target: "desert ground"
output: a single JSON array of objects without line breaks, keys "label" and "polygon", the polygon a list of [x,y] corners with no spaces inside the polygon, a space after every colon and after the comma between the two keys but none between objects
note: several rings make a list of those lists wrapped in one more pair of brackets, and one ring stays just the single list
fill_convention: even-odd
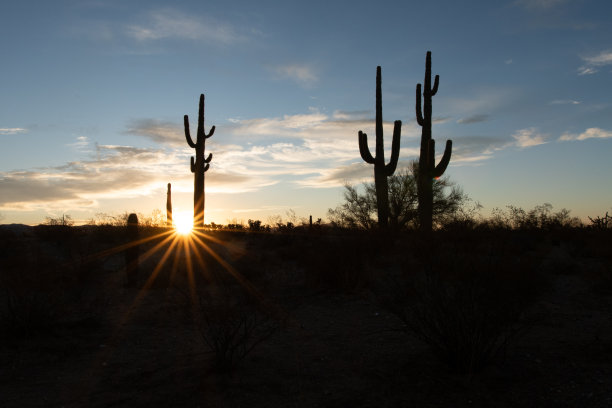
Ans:
[{"label": "desert ground", "polygon": [[[136,407],[141,406],[236,407],[611,407],[612,399],[612,251],[610,231],[472,231],[434,234],[426,244],[418,235],[409,233],[391,238],[378,235],[317,230],[291,233],[207,232],[197,241],[175,236],[163,229],[140,232],[138,276],[134,287],[126,287],[127,246],[131,244],[121,227],[5,227],[0,227],[1,314],[0,391],[3,407]],[[229,362],[215,346],[237,343],[235,358]],[[472,346],[488,334],[494,354]],[[238,332],[246,334],[231,341],[222,336]],[[242,358],[242,345],[253,349]]]}]

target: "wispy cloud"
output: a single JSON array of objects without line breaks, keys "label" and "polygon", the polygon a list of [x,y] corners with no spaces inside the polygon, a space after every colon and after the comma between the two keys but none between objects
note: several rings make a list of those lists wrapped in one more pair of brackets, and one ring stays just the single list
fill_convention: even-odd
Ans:
[{"label": "wispy cloud", "polygon": [[275,67],[274,70],[276,74],[283,78],[287,78],[292,80],[302,85],[312,85],[318,81],[318,77],[312,67],[307,65],[299,64],[289,64]]},{"label": "wispy cloud", "polygon": [[512,136],[515,140],[515,146],[520,148],[524,148],[531,147],[547,143],[548,136],[544,134],[538,132],[536,128],[527,128],[516,131]]},{"label": "wispy cloud", "polygon": [[581,103],[582,102],[570,99],[561,99],[557,100],[554,100],[548,103],[551,105],[564,105],[566,104],[577,105]]},{"label": "wispy cloud", "polygon": [[514,4],[520,6],[529,10],[547,10],[561,5],[567,2],[569,0],[516,0]]},{"label": "wispy cloud", "polygon": [[459,124],[470,124],[482,122],[486,121],[488,119],[488,115],[484,114],[476,114],[471,116],[470,116],[457,120],[458,125]]},{"label": "wispy cloud", "polygon": [[483,112],[493,113],[500,110],[504,110],[506,106],[513,104],[515,100],[520,96],[516,89],[506,88],[495,88],[487,87],[485,88],[476,88],[464,96],[460,97],[451,97],[445,98],[444,107],[444,111],[449,113],[454,117],[462,118],[477,117],[484,115]]},{"label": "wispy cloud", "polygon": [[578,68],[578,75],[588,75],[592,74],[597,73],[600,67],[608,65],[612,65],[612,51],[608,50],[603,51],[596,55],[588,57],[581,57],[585,63],[584,65]]},{"label": "wispy cloud", "polygon": [[0,128],[0,134],[5,135],[11,135],[21,133],[23,133],[27,131],[25,128]]},{"label": "wispy cloud", "polygon": [[197,17],[193,17],[172,9],[164,9],[151,12],[146,16],[146,21],[140,24],[134,24],[126,27],[126,34],[131,37],[139,41],[146,41],[164,39],[170,38],[192,40],[197,40],[226,45],[242,41],[245,39],[232,25],[213,19],[201,16]]},{"label": "wispy cloud", "polygon": [[607,139],[612,138],[612,131],[605,130],[600,128],[588,128],[583,132],[579,134],[565,133],[559,138],[559,141],[580,141],[590,139]]},{"label": "wispy cloud", "polygon": [[127,128],[124,133],[141,136],[145,137],[157,143],[174,146],[179,146],[185,144],[184,130],[182,126],[176,123],[149,118],[145,118],[143,119],[135,119],[128,123]]},{"label": "wispy cloud", "polygon": [[78,136],[75,142],[67,144],[67,146],[71,148],[80,152],[91,152],[91,145],[87,136]]}]

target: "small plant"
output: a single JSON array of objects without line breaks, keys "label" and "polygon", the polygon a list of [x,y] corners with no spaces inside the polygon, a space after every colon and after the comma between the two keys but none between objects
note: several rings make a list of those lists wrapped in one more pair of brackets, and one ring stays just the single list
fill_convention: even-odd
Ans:
[{"label": "small plant", "polygon": [[203,341],[213,356],[213,369],[218,372],[231,373],[238,362],[242,360],[260,344],[274,334],[280,326],[279,320],[274,317],[269,308],[248,289],[240,285],[234,285],[221,283],[215,286],[209,286],[198,294],[199,303],[193,313]]}]

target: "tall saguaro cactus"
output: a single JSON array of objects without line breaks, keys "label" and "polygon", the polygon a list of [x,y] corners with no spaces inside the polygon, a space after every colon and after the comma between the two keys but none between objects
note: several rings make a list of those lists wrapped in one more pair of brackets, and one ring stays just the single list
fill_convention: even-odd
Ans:
[{"label": "tall saguaro cactus", "polygon": [[421,83],[417,84],[416,91],[416,118],[418,123],[422,128],[422,132],[418,172],[418,183],[417,181],[419,207],[418,207],[420,227],[421,231],[428,232],[432,230],[433,203],[433,180],[439,178],[445,171],[450,161],[452,148],[452,140],[447,140],[445,150],[442,159],[436,167],[435,162],[435,142],[432,138],[432,97],[437,93],[439,82],[439,75],[435,76],[433,89],[431,83],[431,52],[428,51],[426,57],[426,67],[423,91],[423,109],[421,109]]},{"label": "tall saguaro cactus", "polygon": [[173,222],[172,213],[172,208],[171,187],[171,183],[167,183],[167,201],[166,205],[167,213],[167,219],[166,223],[168,227],[172,227]]},{"label": "tall saguaro cactus", "polygon": [[385,165],[384,150],[383,129],[382,106],[381,77],[381,67],[378,65],[376,80],[376,140],[375,157],[373,157],[369,149],[367,139],[367,134],[359,131],[358,135],[359,147],[361,156],[364,161],[370,164],[374,164],[374,170],[376,194],[377,198],[378,224],[380,229],[386,229],[388,225],[389,214],[388,185],[387,177],[392,176],[396,168],[399,156],[399,152],[401,132],[401,121],[395,121],[392,142],[392,148],[390,162]]},{"label": "tall saguaro cactus", "polygon": [[187,142],[190,147],[195,149],[195,161],[193,155],[191,158],[191,170],[194,174],[194,228],[202,229],[204,225],[205,191],[205,172],[209,169],[212,158],[212,153],[205,159],[205,140],[213,135],[216,126],[212,126],[208,134],[205,133],[204,126],[204,94],[201,94],[199,101],[198,126],[196,142],[194,143],[191,137],[189,129],[189,122],[188,115],[184,115],[184,122],[185,134]]}]

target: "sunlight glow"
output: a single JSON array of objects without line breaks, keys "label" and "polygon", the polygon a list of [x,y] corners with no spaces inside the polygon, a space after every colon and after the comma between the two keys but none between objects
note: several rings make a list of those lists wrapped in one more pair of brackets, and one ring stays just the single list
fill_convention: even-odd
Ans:
[{"label": "sunlight glow", "polygon": [[179,234],[186,235],[191,233],[193,228],[193,218],[191,213],[185,212],[178,212],[173,214],[173,219],[175,226],[176,232]]}]

